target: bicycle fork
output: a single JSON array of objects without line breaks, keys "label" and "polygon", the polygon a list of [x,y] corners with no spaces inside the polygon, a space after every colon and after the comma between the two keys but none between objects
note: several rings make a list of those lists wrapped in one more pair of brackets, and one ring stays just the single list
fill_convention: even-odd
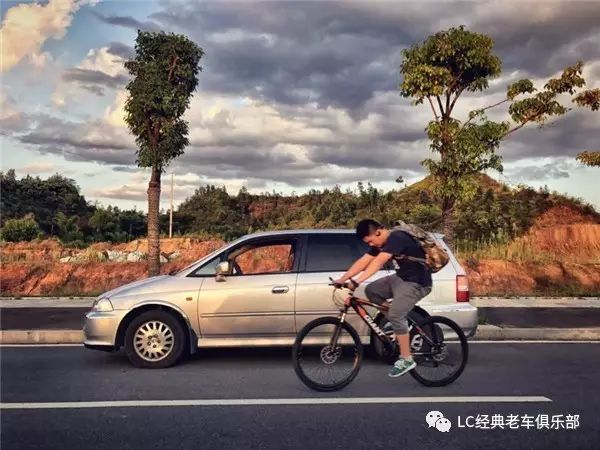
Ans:
[{"label": "bicycle fork", "polygon": [[348,309],[347,305],[341,312],[340,316],[339,317],[339,321],[336,325],[334,332],[330,341],[330,346],[333,350],[337,347],[337,343],[341,332],[342,326],[346,319]]}]

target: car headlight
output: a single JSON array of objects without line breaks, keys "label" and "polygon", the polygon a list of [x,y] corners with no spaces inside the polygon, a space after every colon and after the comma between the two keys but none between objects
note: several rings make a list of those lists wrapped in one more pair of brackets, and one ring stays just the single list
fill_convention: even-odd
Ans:
[{"label": "car headlight", "polygon": [[105,297],[103,298],[97,299],[92,306],[92,311],[102,312],[113,311],[113,306],[109,299],[110,298]]}]

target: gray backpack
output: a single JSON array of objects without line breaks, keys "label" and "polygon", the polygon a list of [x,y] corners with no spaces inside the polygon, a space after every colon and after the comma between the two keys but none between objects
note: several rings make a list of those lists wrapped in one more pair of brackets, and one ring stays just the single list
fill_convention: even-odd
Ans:
[{"label": "gray backpack", "polygon": [[414,238],[421,246],[425,254],[425,259],[404,255],[400,258],[422,263],[429,268],[432,273],[438,272],[440,270],[449,262],[449,256],[446,250],[436,242],[430,234],[414,224],[408,224],[400,220],[394,222],[393,230],[399,230],[405,232]]}]

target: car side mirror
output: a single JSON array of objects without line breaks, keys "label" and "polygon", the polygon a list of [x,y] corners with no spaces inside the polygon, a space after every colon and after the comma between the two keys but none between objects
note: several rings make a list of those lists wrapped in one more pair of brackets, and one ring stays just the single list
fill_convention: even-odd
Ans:
[{"label": "car side mirror", "polygon": [[225,275],[230,273],[230,265],[229,261],[223,261],[218,264],[215,269],[216,279],[217,282],[221,282],[226,281],[226,279]]}]

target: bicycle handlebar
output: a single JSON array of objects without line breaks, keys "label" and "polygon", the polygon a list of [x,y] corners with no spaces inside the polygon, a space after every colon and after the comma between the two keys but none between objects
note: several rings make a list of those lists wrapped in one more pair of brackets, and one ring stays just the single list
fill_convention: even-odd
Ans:
[{"label": "bicycle handlebar", "polygon": [[334,279],[331,277],[329,277],[329,281],[330,279],[331,283],[328,283],[328,286],[333,286],[337,288],[337,289],[341,289],[343,286],[342,284],[338,283],[336,283]]}]

